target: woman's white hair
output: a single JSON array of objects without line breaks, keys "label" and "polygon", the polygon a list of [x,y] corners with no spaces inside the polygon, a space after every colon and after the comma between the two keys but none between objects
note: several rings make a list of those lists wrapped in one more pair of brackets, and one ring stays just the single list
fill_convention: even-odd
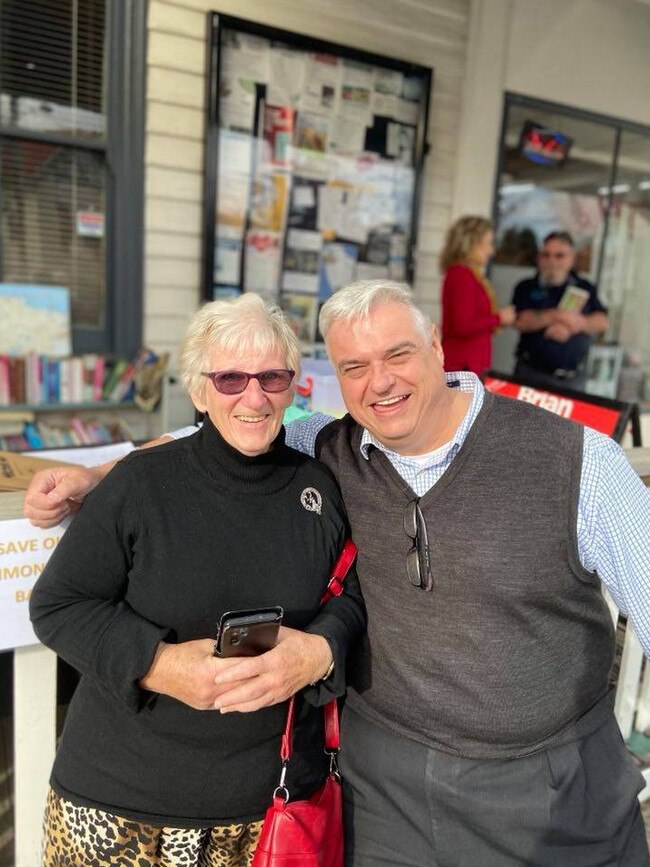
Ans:
[{"label": "woman's white hair", "polygon": [[352,283],[333,294],[323,306],[319,316],[319,326],[322,336],[326,338],[330,328],[338,320],[349,322],[359,318],[367,319],[373,309],[381,305],[391,302],[399,303],[410,309],[415,324],[425,340],[429,340],[431,324],[429,317],[415,305],[411,289],[407,284],[383,280],[366,280]]},{"label": "woman's white hair", "polygon": [[280,308],[274,304],[267,304],[260,296],[253,293],[245,293],[233,299],[213,301],[204,305],[191,319],[181,346],[180,365],[182,380],[190,395],[199,392],[205,380],[201,376],[201,371],[208,371],[210,353],[215,348],[229,354],[244,351],[265,355],[279,350],[285,357],[287,366],[299,373],[302,347]]}]

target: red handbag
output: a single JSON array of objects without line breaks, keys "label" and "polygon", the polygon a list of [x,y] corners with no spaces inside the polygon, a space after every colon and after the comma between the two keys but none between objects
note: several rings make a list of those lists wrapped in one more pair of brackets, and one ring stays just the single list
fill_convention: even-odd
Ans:
[{"label": "red handbag", "polygon": [[[325,751],[330,757],[330,770],[323,785],[309,799],[289,801],[289,792],[285,784],[287,768],[293,749],[293,728],[295,708],[295,696],[289,700],[287,718],[280,751],[282,767],[279,783],[273,794],[273,802],[266,812],[260,837],[252,862],[252,867],[343,867],[343,826],[341,785],[337,762],[340,743],[337,700],[332,700],[324,708],[325,730]],[[347,541],[333,571],[321,604],[343,592],[343,581],[356,555],[356,547],[353,542]]]}]

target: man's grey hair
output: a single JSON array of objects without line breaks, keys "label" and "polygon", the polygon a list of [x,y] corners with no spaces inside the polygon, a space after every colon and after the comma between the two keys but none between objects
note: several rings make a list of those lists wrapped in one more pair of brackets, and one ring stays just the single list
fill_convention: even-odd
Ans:
[{"label": "man's grey hair", "polygon": [[322,308],[319,317],[319,329],[325,340],[331,327],[337,320],[343,320],[348,323],[356,319],[367,319],[372,311],[378,306],[392,302],[401,304],[410,310],[415,324],[425,340],[430,338],[431,321],[427,315],[416,306],[411,289],[407,284],[378,279],[358,281],[344,287],[331,296]]},{"label": "man's grey hair", "polygon": [[274,304],[267,304],[260,296],[253,293],[245,293],[233,299],[219,300],[205,304],[191,319],[181,347],[180,360],[181,376],[189,394],[199,393],[205,381],[200,372],[209,370],[211,351],[215,349],[231,354],[250,352],[265,355],[278,351],[285,356],[287,366],[299,373],[301,354],[300,343],[280,308]]}]

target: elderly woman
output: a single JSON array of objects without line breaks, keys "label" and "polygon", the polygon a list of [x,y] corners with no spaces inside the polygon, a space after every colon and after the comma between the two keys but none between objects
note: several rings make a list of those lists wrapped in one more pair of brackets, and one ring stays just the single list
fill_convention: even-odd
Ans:
[{"label": "elderly woman", "polygon": [[484,270],[494,252],[492,224],[486,218],[475,216],[465,216],[458,219],[448,230],[444,247],[440,257],[440,267],[444,275],[442,291],[442,343],[445,359],[445,369],[449,371],[468,370],[480,375],[492,365],[492,335],[499,326],[514,325],[515,312],[512,306],[498,308],[494,290],[484,275]]},{"label": "elderly woman", "polygon": [[[30,611],[37,636],[84,675],[72,701],[53,768],[45,822],[44,865],[99,865],[245,865],[251,862],[263,815],[278,778],[280,739],[289,695],[299,691],[295,757],[289,769],[292,797],[311,795],[326,773],[320,705],[343,692],[345,657],[349,642],[363,629],[365,614],[355,573],[349,575],[345,594],[318,608],[329,574],[349,530],[337,485],[323,465],[285,446],[282,421],[300,359],[299,345],[278,308],[267,308],[259,297],[245,294],[236,300],[208,303],[191,321],[181,355],[182,376],[196,407],[206,414],[203,428],[192,437],[138,452],[120,463],[88,499],[57,547],[32,593]],[[252,660],[215,658],[214,637],[222,612],[282,605],[285,617],[276,647]],[[302,667],[290,689],[270,686],[263,677],[266,657],[298,653]]]}]

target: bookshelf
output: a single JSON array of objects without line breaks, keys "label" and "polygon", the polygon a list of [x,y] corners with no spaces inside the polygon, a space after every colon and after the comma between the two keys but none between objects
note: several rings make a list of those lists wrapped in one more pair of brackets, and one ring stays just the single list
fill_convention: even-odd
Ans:
[{"label": "bookshelf", "polygon": [[[127,440],[139,442],[154,438],[167,429],[167,355],[159,355],[143,346],[132,360],[91,354],[53,358],[31,352],[24,356],[0,355],[0,450],[17,452],[105,444]],[[146,401],[153,401],[160,395],[158,405],[153,412],[145,412],[133,399],[137,383],[139,395]]]},{"label": "bookshelf", "polygon": [[[45,442],[41,445],[12,446],[10,439],[7,443],[7,434],[24,426],[25,422],[40,426],[42,422],[49,428],[70,432],[72,419],[79,420],[84,428],[94,423],[109,430],[119,425],[123,433],[122,439],[130,439],[137,443],[153,439],[169,429],[168,414],[168,378],[166,374],[162,379],[161,400],[153,412],[144,412],[132,401],[94,401],[36,404],[12,404],[0,407],[0,450],[15,451],[36,451],[42,449],[80,446],[119,441],[119,437],[104,440],[70,441],[65,437],[56,441]],[[17,416],[23,416],[22,422]]]}]

